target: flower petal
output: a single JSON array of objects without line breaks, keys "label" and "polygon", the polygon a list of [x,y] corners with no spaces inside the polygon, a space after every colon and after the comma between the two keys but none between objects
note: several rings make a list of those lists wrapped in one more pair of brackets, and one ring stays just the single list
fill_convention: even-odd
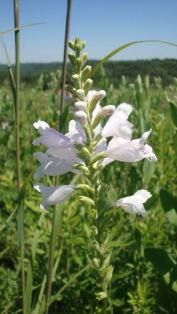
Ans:
[{"label": "flower petal", "polygon": [[128,104],[124,103],[121,103],[117,108],[108,120],[104,127],[102,131],[102,135],[105,137],[113,136],[117,137],[120,136],[120,126],[124,125],[128,118],[128,117],[132,111],[132,106]]},{"label": "flower petal", "polygon": [[53,186],[48,187],[42,184],[37,184],[33,186],[38,192],[42,193],[43,197],[40,207],[41,209],[45,209],[48,205],[53,205],[62,203],[74,190],[74,185]]},{"label": "flower petal", "polygon": [[150,133],[150,131],[148,131],[143,134],[141,138],[130,141],[120,137],[118,138],[113,138],[108,145],[107,150],[108,157],[117,160],[125,162],[136,162],[146,158],[151,161],[157,161],[157,158],[153,151],[151,146],[144,144],[146,140]]},{"label": "flower petal", "polygon": [[60,175],[64,174],[68,172],[72,172],[73,168],[73,162],[57,158],[51,157],[50,157],[46,154],[40,152],[36,152],[35,154],[34,152],[34,157],[36,157],[39,161],[41,164],[35,174],[35,178],[37,178],[41,177],[45,175],[53,176]]},{"label": "flower petal", "polygon": [[38,130],[41,135],[40,137],[33,141],[33,145],[37,145],[42,144],[48,147],[55,146],[59,146],[64,145],[68,147],[71,143],[71,140],[66,136],[54,129],[49,127],[49,125],[43,121],[38,121],[38,122],[33,124],[35,128],[39,129]]},{"label": "flower petal", "polygon": [[138,214],[144,216],[146,213],[143,203],[144,203],[152,196],[151,193],[146,190],[143,189],[136,192],[136,193],[130,196],[123,198],[119,199],[118,201],[113,204],[113,206],[118,207],[122,207],[126,212],[131,213]]}]

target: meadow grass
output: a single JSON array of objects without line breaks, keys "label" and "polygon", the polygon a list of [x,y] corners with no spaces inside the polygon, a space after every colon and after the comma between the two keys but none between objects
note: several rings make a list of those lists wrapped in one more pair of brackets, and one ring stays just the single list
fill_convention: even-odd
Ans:
[{"label": "meadow grass", "polygon": [[[177,291],[176,280],[176,238],[177,216],[175,209],[176,201],[175,197],[176,189],[176,132],[167,98],[176,103],[177,85],[175,79],[173,84],[164,89],[158,79],[150,86],[148,76],[144,80],[139,76],[133,84],[128,84],[124,78],[118,87],[112,86],[102,73],[102,87],[107,89],[107,97],[104,104],[118,104],[123,101],[131,103],[135,108],[131,120],[140,127],[135,136],[139,135],[151,126],[153,131],[150,141],[158,158],[158,162],[154,165],[146,161],[130,164],[116,162],[104,170],[103,181],[105,192],[102,197],[102,205],[105,210],[102,223],[110,229],[111,245],[113,252],[112,261],[114,265],[114,270],[109,301],[109,313],[176,313],[176,295]],[[57,74],[51,74],[48,89],[43,91],[41,79],[34,87],[22,85],[20,93],[20,129],[21,151],[21,165],[24,188],[24,221],[25,243],[25,273],[28,284],[27,291],[31,288],[31,301],[28,305],[28,311],[35,314],[44,312],[44,300],[46,282],[48,254],[52,222],[52,209],[42,213],[39,208],[40,198],[33,189],[33,177],[37,164],[32,155],[35,150],[31,145],[35,135],[32,126],[33,121],[40,119],[48,121],[53,127],[57,126],[58,120],[57,110],[59,101],[59,97],[57,93]],[[95,297],[97,290],[97,285],[89,266],[89,242],[91,231],[88,221],[86,207],[73,197],[61,206],[57,224],[56,248],[54,256],[53,279],[53,288],[50,300],[50,313],[99,313],[99,307]],[[14,212],[18,206],[16,195],[15,139],[14,134],[15,124],[14,119],[13,100],[7,83],[0,89],[1,109],[0,107],[1,125],[0,177],[1,185],[0,201],[1,207],[1,237],[0,244],[1,248],[0,263],[1,282],[0,289],[0,312],[5,313],[18,313],[22,308],[22,282],[19,274],[21,269],[20,254],[17,238],[17,217]],[[147,189],[153,194],[153,198],[148,202],[148,214],[144,220],[138,217],[128,215],[120,209],[106,209],[106,205],[111,201],[123,196],[131,194],[142,187]],[[68,184],[73,177],[68,174],[61,177],[61,183]],[[47,184],[52,183],[49,177],[45,179]],[[32,282],[26,275],[31,273]],[[70,119],[68,113],[65,123]]]}]

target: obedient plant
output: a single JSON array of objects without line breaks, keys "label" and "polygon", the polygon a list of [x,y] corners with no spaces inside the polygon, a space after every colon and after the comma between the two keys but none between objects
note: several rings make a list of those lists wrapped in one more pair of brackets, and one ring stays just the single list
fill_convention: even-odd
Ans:
[{"label": "obedient plant", "polygon": [[[68,55],[75,72],[72,76],[72,83],[69,87],[73,100],[69,110],[74,117],[69,123],[68,133],[63,134],[52,128],[44,121],[35,122],[34,126],[38,131],[40,136],[32,143],[35,145],[43,144],[47,149],[45,153],[36,152],[35,156],[41,164],[35,175],[36,179],[45,175],[52,176],[62,175],[68,172],[77,173],[80,175],[80,184],[72,185],[46,186],[40,183],[34,185],[36,190],[42,193],[42,197],[41,208],[43,209],[49,206],[61,203],[73,193],[79,194],[79,198],[88,208],[88,214],[92,231],[90,259],[99,279],[99,285],[100,289],[97,294],[97,300],[107,299],[108,295],[108,290],[112,277],[113,267],[111,264],[111,250],[107,244],[108,237],[107,232],[103,231],[99,220],[102,210],[100,203],[102,192],[102,178],[101,174],[105,166],[113,161],[126,162],[136,162],[146,158],[150,161],[156,161],[157,159],[151,147],[146,142],[152,130],[145,132],[139,139],[132,139],[133,125],[128,120],[133,108],[130,104],[122,103],[119,106],[109,105],[102,107],[100,103],[107,93],[103,90],[97,91],[92,89],[92,81],[90,77],[91,71],[91,67],[85,64],[87,60],[87,53],[80,53],[86,44],[77,39],[69,44],[72,51]],[[123,208],[127,213],[138,214],[144,216],[146,212],[143,204],[151,197],[151,193],[143,189],[141,189],[131,196],[127,196],[116,201],[114,200],[110,206]]]}]

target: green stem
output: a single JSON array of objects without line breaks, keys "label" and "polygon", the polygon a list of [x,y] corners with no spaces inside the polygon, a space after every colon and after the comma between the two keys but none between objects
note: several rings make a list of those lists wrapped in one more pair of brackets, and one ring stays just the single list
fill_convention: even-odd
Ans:
[{"label": "green stem", "polygon": [[71,10],[72,0],[68,0],[67,3],[67,12],[66,21],[65,34],[64,51],[63,62],[62,79],[61,93],[60,108],[60,121],[59,128],[61,132],[62,126],[62,120],[63,106],[64,98],[65,84],[66,80],[67,62],[67,56],[68,46],[69,38],[70,28]]},{"label": "green stem", "polygon": [[55,207],[53,210],[52,228],[51,236],[50,249],[49,255],[48,270],[47,287],[46,295],[45,310],[45,314],[47,314],[49,313],[49,309],[50,299],[52,288],[52,277],[54,260],[55,248],[56,240],[57,222],[57,210]]},{"label": "green stem", "polygon": [[19,0],[14,0],[14,25],[17,30],[15,30],[15,79],[16,83],[15,100],[15,124],[16,152],[16,159],[17,179],[17,186],[18,192],[20,191],[21,187],[21,183],[20,164],[20,140],[19,121],[19,103],[20,83],[20,43],[19,16]]},{"label": "green stem", "polygon": [[15,37],[15,88],[14,98],[15,102],[15,128],[16,150],[16,160],[17,178],[17,182],[18,200],[19,204],[18,205],[18,218],[19,216],[18,225],[18,231],[20,238],[20,251],[21,269],[22,287],[23,309],[23,313],[25,314],[25,308],[26,304],[25,299],[25,280],[24,257],[24,210],[23,205],[20,199],[21,184],[20,161],[20,143],[19,110],[19,104],[20,82],[20,35],[19,24],[20,26],[19,19],[19,2],[18,0],[14,0],[14,17]]}]

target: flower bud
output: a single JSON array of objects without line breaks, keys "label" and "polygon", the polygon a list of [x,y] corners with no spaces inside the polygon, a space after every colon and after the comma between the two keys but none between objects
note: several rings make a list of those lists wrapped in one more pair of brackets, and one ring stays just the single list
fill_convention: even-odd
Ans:
[{"label": "flower bud", "polygon": [[97,227],[93,225],[92,228],[94,235],[97,236],[98,235],[98,231]]},{"label": "flower bud", "polygon": [[98,102],[102,100],[106,95],[106,92],[103,90],[99,90],[101,91],[96,92],[93,96],[90,102],[89,107],[90,112],[92,112],[95,108]]},{"label": "flower bud", "polygon": [[74,164],[74,168],[79,170],[83,172],[86,176],[90,175],[89,169],[85,166],[80,164],[76,164],[75,166]]},{"label": "flower bud", "polygon": [[96,209],[95,208],[91,208],[90,211],[90,215],[93,220],[99,219],[98,218],[98,213]]},{"label": "flower bud", "polygon": [[112,266],[108,266],[106,270],[106,274],[104,279],[107,284],[109,284],[112,278],[113,271],[113,267]]},{"label": "flower bud", "polygon": [[94,193],[94,189],[90,186],[87,184],[78,184],[75,189],[78,190]]},{"label": "flower bud", "polygon": [[69,41],[69,47],[73,50],[75,50],[75,46],[73,41]]},{"label": "flower bud", "polygon": [[103,151],[99,153],[94,156],[92,160],[92,163],[94,163],[98,161],[102,160],[107,157],[107,155],[106,151]]},{"label": "flower bud", "polygon": [[78,149],[78,157],[84,161],[86,163],[90,162],[91,158],[91,154],[90,153],[86,147],[81,147],[83,148]]},{"label": "flower bud", "polygon": [[106,115],[110,115],[115,111],[116,107],[113,105],[108,105],[104,107],[103,107],[99,114],[100,115],[103,117],[108,116]]},{"label": "flower bud", "polygon": [[79,198],[78,199],[84,203],[89,204],[87,205],[95,206],[95,204],[94,200],[93,200],[90,198],[86,196],[79,196]]},{"label": "flower bud", "polygon": [[86,107],[86,103],[83,101],[78,101],[74,103],[74,108],[79,111],[82,110],[80,111],[85,111]]},{"label": "flower bud", "polygon": [[68,52],[68,57],[71,63],[74,64],[76,63],[76,58],[72,52]]},{"label": "flower bud", "polygon": [[77,91],[76,89],[76,94],[79,99],[81,100],[85,100],[85,93],[83,89],[78,89]]},{"label": "flower bud", "polygon": [[96,268],[99,268],[100,264],[100,263],[99,259],[95,258],[93,258],[93,263]]},{"label": "flower bud", "polygon": [[91,72],[92,68],[92,67],[88,65],[86,66],[85,66],[83,70],[81,72],[81,79],[84,83],[85,81],[89,76]]},{"label": "flower bud", "polygon": [[98,301],[101,301],[107,298],[107,294],[106,293],[102,291],[102,292],[97,293],[96,298]]},{"label": "flower bud", "polygon": [[80,76],[77,74],[73,74],[75,75],[72,75],[73,80],[78,84],[79,87],[80,81]]},{"label": "flower bud", "polygon": [[85,51],[81,56],[81,62],[82,66],[87,62],[88,58],[88,55]]},{"label": "flower bud", "polygon": [[110,115],[115,111],[116,107],[113,105],[110,105],[103,107],[101,110],[96,116],[93,122],[92,127],[95,128],[96,128],[96,127],[101,121],[105,116]]},{"label": "flower bud", "polygon": [[87,94],[89,90],[90,90],[92,86],[93,80],[89,79],[87,79],[84,84],[83,87],[83,88],[85,92],[85,94]]},{"label": "flower bud", "polygon": [[87,121],[87,116],[85,112],[83,111],[79,111],[75,112],[74,116],[76,120],[78,120],[82,126],[86,126],[85,125]]}]

